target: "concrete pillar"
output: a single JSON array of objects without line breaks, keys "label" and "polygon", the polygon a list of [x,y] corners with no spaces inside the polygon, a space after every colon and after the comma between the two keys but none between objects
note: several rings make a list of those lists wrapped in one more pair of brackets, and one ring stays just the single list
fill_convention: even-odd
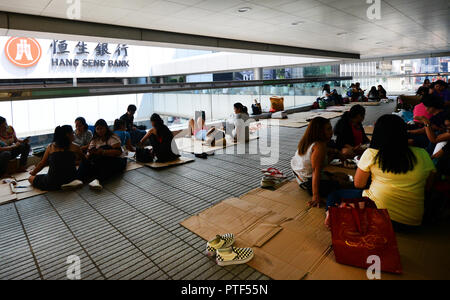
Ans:
[{"label": "concrete pillar", "polygon": [[254,68],[254,80],[263,80],[263,68]]},{"label": "concrete pillar", "polygon": [[73,87],[77,87],[77,78],[73,78]]}]

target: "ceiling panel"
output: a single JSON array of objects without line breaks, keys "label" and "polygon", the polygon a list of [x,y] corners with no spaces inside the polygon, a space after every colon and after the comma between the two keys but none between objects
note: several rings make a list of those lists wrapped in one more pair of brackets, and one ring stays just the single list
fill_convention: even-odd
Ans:
[{"label": "ceiling panel", "polygon": [[[368,5],[365,0],[81,0],[81,19],[86,21],[211,36],[301,47],[338,51],[360,53],[363,57],[379,53],[383,55],[396,55],[436,51],[449,51],[449,0],[382,0],[381,20],[370,20],[367,16]],[[66,0],[0,0],[0,10],[54,17],[65,18],[68,5]],[[244,13],[238,12],[239,8],[252,8]]]}]

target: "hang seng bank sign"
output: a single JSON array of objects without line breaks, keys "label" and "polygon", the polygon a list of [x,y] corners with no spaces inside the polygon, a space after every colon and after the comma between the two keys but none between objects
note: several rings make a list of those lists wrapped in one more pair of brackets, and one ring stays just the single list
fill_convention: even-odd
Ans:
[{"label": "hang seng bank sign", "polygon": [[[128,45],[124,44],[119,44],[115,46],[114,52],[112,52],[111,45],[107,43],[99,43],[90,49],[87,43],[79,41],[74,48],[69,48],[69,43],[64,40],[55,40],[51,43],[52,57],[51,62],[53,67],[85,67],[89,68],[100,67],[118,68],[123,67],[130,67],[128,57]],[[93,58],[79,58],[84,56],[87,57],[93,52]]]},{"label": "hang seng bank sign", "polygon": [[[42,78],[65,77],[115,77],[119,76],[142,77],[148,76],[150,68],[149,57],[146,47],[134,46],[130,46],[126,44],[116,44],[100,42],[96,43],[80,41],[54,40],[50,40],[16,37],[0,37],[0,41],[4,46],[4,55],[1,59],[1,65],[4,71],[0,76],[2,79],[11,78]],[[132,64],[133,61],[137,61],[140,63]]]}]

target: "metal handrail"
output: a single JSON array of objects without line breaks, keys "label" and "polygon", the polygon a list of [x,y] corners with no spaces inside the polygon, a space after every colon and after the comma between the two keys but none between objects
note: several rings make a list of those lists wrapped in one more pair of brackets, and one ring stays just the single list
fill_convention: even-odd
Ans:
[{"label": "metal handrail", "polygon": [[98,86],[62,87],[42,87],[0,88],[0,101],[7,101],[30,100],[55,98],[79,97],[108,95],[127,94],[158,93],[183,91],[204,90],[209,90],[229,88],[251,87],[260,86],[276,86],[303,83],[309,83],[335,81],[346,81],[353,80],[353,76],[346,76],[344,77],[318,77],[291,79],[271,80],[235,81],[200,82],[192,83],[167,83],[135,85],[125,85],[121,86],[113,85]]}]

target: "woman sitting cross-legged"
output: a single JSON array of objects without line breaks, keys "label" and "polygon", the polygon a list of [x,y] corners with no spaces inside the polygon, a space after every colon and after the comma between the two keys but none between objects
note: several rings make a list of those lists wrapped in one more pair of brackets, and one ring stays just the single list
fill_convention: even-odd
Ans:
[{"label": "woman sitting cross-legged", "polygon": [[96,122],[94,135],[90,144],[86,160],[82,162],[78,170],[78,179],[83,181],[85,183],[89,183],[90,188],[96,190],[101,190],[103,182],[124,172],[128,160],[122,156],[122,151],[120,138],[111,131],[105,120],[101,119]]},{"label": "woman sitting cross-legged", "polygon": [[[61,127],[59,126],[55,129],[54,134],[53,143],[49,145],[40,163],[30,173],[29,182],[35,187],[41,190],[48,191],[52,191],[62,189],[76,188],[82,186],[83,182],[76,180],[77,176],[76,162],[86,158],[79,147],[73,144],[74,136],[73,127],[66,125]],[[48,174],[42,175],[37,175],[47,164],[49,168]]]},{"label": "woman sitting cross-legged", "polygon": [[291,166],[295,176],[300,186],[308,191],[312,197],[312,201],[308,202],[312,206],[320,206],[320,197],[325,197],[331,192],[339,188],[338,183],[322,171],[328,164],[331,158],[328,152],[333,151],[333,149],[328,150],[327,145],[331,140],[333,133],[332,127],[329,120],[322,117],[315,117],[310,123],[303,137],[299,143],[297,151],[291,161]]},{"label": "woman sitting cross-legged", "polygon": [[153,114],[151,117],[152,128],[142,139],[140,143],[142,145],[146,140],[150,139],[150,145],[152,146],[154,155],[157,157],[157,162],[167,162],[176,160],[180,157],[178,149],[174,140],[173,134],[158,114]]},{"label": "woman sitting cross-legged", "polygon": [[[429,180],[431,181],[435,168],[431,159],[427,152],[421,148],[408,146],[408,140],[406,124],[401,118],[395,115],[384,115],[377,120],[370,148],[365,151],[359,162],[355,178],[355,190],[340,190],[329,195],[326,208],[339,205],[343,199],[355,199],[366,197],[372,200],[379,209],[387,209],[396,230],[415,228],[421,224],[424,213],[424,206],[425,188]],[[330,224],[329,216],[327,211],[326,226]],[[371,176],[372,180],[369,188],[365,189]]]},{"label": "woman sitting cross-legged", "polygon": [[22,140],[17,138],[15,131],[13,127],[8,125],[6,119],[0,116],[0,178],[6,173],[8,164],[10,160],[14,159],[20,155],[20,168],[16,171],[25,171],[30,150],[29,139]]},{"label": "woman sitting cross-legged", "polygon": [[353,158],[358,155],[361,155],[365,150],[363,146],[369,142],[369,140],[365,133],[362,123],[365,117],[365,108],[360,105],[354,105],[349,112],[345,112],[341,119],[337,123],[334,130],[336,137],[336,147],[340,152],[343,158]]}]

